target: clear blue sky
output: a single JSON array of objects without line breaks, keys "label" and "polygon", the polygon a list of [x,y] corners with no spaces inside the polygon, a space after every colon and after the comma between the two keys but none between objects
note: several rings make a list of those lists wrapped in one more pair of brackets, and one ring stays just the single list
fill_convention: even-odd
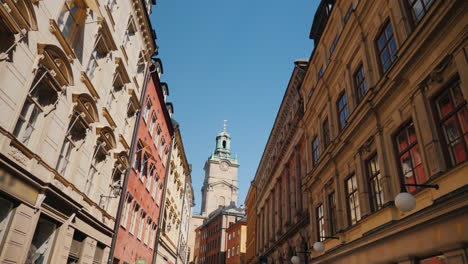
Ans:
[{"label": "clear blue sky", "polygon": [[192,175],[196,206],[193,213],[199,213],[201,202],[201,188],[204,177],[203,165],[215,147],[215,135],[222,130],[224,118],[228,120],[228,130],[232,138],[232,152],[237,153],[240,165],[238,177],[240,190],[238,202],[243,205],[251,180],[253,179],[284,93],[292,72],[294,59],[309,57],[313,48],[313,42],[308,37],[314,13],[319,0],[239,0],[235,1],[221,0],[158,0],[151,17],[158,38],[159,56],[163,60],[164,73],[161,80],[168,83],[170,91],[169,101],[173,102],[175,111],[174,118],[180,123],[183,140],[188,160],[193,166]]}]

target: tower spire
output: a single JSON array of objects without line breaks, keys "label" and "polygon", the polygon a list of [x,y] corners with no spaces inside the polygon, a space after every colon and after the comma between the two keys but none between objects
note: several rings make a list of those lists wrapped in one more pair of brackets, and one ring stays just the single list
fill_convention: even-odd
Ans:
[{"label": "tower spire", "polygon": [[227,128],[226,130],[227,126],[227,121],[229,120],[223,120],[224,122],[223,127],[223,131],[226,132]]}]

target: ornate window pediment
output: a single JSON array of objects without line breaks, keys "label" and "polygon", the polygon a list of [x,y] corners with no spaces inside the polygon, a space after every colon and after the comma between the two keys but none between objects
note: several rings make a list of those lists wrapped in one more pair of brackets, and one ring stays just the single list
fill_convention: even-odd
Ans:
[{"label": "ornate window pediment", "polygon": [[51,74],[61,86],[70,86],[74,85],[73,75],[70,63],[69,63],[66,55],[59,47],[52,45],[38,44],[38,54],[41,55],[40,64],[47,68]]},{"label": "ornate window pediment", "polygon": [[73,101],[77,103],[76,104],[75,108],[80,114],[83,113],[83,117],[87,124],[91,124],[99,121],[98,110],[94,100],[93,99],[90,95],[86,94],[81,94],[79,95],[73,95]]}]

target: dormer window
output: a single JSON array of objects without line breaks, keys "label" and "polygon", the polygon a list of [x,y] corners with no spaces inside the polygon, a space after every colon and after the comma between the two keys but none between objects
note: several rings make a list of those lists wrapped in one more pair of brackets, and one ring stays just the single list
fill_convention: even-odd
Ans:
[{"label": "dormer window", "polygon": [[166,101],[167,97],[169,94],[169,89],[167,83],[163,83],[165,82],[161,83],[161,89],[163,93],[164,101]]}]

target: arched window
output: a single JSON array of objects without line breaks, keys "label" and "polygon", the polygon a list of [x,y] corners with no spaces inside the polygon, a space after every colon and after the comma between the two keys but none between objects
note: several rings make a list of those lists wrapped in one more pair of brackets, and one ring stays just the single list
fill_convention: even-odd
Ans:
[{"label": "arched window", "polygon": [[226,148],[226,141],[224,139],[222,143],[223,148]]},{"label": "arched window", "polygon": [[86,136],[91,124],[98,121],[97,108],[91,96],[84,94],[72,96],[75,102],[75,106],[74,106],[72,115],[62,147],[56,167],[57,171],[64,176],[66,172],[67,167],[69,163],[71,154],[77,143],[85,139]]},{"label": "arched window", "polygon": [[55,109],[55,106],[58,102],[59,96],[63,91],[64,87],[68,86],[73,84],[73,77],[71,73],[70,66],[64,56],[63,52],[55,46],[49,45],[45,46],[39,45],[39,53],[41,57],[38,68],[35,72],[35,76],[30,87],[29,91],[17,122],[13,131],[13,135],[24,144],[28,144],[36,129],[38,124],[37,122],[43,118],[45,114]]},{"label": "arched window", "polygon": [[99,163],[105,161],[111,149],[115,148],[116,144],[115,137],[111,128],[107,127],[97,128],[98,138],[96,144],[89,171],[88,176],[86,180],[84,190],[85,194],[89,195],[92,189],[95,175],[99,172],[98,167]]},{"label": "arched window", "polygon": [[31,3],[29,0],[20,0],[16,1],[6,0],[1,2],[4,8],[0,8],[0,37],[2,40],[0,43],[0,61],[6,60],[11,61],[13,53],[17,44],[26,36],[27,31],[33,30],[37,30],[37,25],[35,13]]}]

